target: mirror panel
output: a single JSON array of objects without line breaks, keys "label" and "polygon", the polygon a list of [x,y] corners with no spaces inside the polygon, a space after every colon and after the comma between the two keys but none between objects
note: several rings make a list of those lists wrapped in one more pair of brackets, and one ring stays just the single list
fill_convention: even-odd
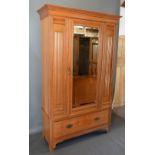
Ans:
[{"label": "mirror panel", "polygon": [[98,50],[99,34],[99,30],[96,28],[78,25],[77,24],[74,28],[73,48],[73,108],[74,108],[85,105],[91,104],[95,104],[96,102],[96,87],[97,77],[96,79],[97,73],[97,60]]}]

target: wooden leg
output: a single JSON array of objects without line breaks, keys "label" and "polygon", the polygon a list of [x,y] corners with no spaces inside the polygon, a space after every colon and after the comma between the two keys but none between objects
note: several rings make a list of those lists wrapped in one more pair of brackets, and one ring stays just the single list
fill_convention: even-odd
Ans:
[{"label": "wooden leg", "polygon": [[48,146],[50,147],[49,148],[50,152],[55,150],[56,146],[56,144],[52,144]]},{"label": "wooden leg", "polygon": [[106,128],[104,126],[103,131],[104,133],[108,133],[110,130],[109,124]]}]

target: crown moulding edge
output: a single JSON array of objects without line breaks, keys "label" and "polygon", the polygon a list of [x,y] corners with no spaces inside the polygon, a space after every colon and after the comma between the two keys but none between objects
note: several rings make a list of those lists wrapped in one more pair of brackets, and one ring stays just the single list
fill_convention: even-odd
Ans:
[{"label": "crown moulding edge", "polygon": [[62,6],[53,5],[45,4],[44,6],[40,8],[37,12],[39,13],[41,19],[42,19],[49,15],[56,15],[54,14],[66,16],[70,17],[71,16],[76,18],[76,17],[80,18],[80,14],[82,16],[86,16],[95,18],[99,18],[97,19],[102,21],[107,20],[111,20],[117,22],[118,22],[118,21],[121,17],[122,16],[118,16],[105,13],[98,12],[85,10],[75,8],[71,8]]}]

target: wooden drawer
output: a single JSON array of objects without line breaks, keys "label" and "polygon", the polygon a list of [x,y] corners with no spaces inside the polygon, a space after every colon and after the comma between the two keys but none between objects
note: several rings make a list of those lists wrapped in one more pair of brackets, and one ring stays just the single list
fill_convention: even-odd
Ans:
[{"label": "wooden drawer", "polygon": [[104,110],[104,111],[92,114],[88,115],[87,114],[86,120],[87,126],[91,127],[96,126],[103,124],[109,123],[108,122],[108,112],[109,114],[108,110]]},{"label": "wooden drawer", "polygon": [[79,131],[83,131],[81,130],[87,129],[91,127],[100,126],[98,125],[107,124],[108,122],[108,110],[105,110],[101,112],[97,112],[92,114],[85,115],[78,117],[73,118],[68,120],[65,120],[57,122],[54,123],[54,138],[58,138],[61,137],[78,132]]},{"label": "wooden drawer", "polygon": [[[54,123],[54,137],[57,138],[62,137],[66,135],[71,134],[80,130],[81,125],[82,127],[82,122],[83,120],[81,118],[77,117],[78,118],[73,118],[68,120],[64,120],[59,122]],[[81,121],[79,121],[80,119]]]}]

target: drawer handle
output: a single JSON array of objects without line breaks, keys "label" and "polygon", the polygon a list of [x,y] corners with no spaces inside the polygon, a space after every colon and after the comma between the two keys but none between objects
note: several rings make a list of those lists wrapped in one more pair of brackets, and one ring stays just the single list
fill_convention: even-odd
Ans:
[{"label": "drawer handle", "polygon": [[67,126],[66,124],[66,128],[72,128],[74,126],[72,124],[68,124]]},{"label": "drawer handle", "polygon": [[100,119],[101,118],[97,117],[93,120],[97,121],[100,120]]}]

